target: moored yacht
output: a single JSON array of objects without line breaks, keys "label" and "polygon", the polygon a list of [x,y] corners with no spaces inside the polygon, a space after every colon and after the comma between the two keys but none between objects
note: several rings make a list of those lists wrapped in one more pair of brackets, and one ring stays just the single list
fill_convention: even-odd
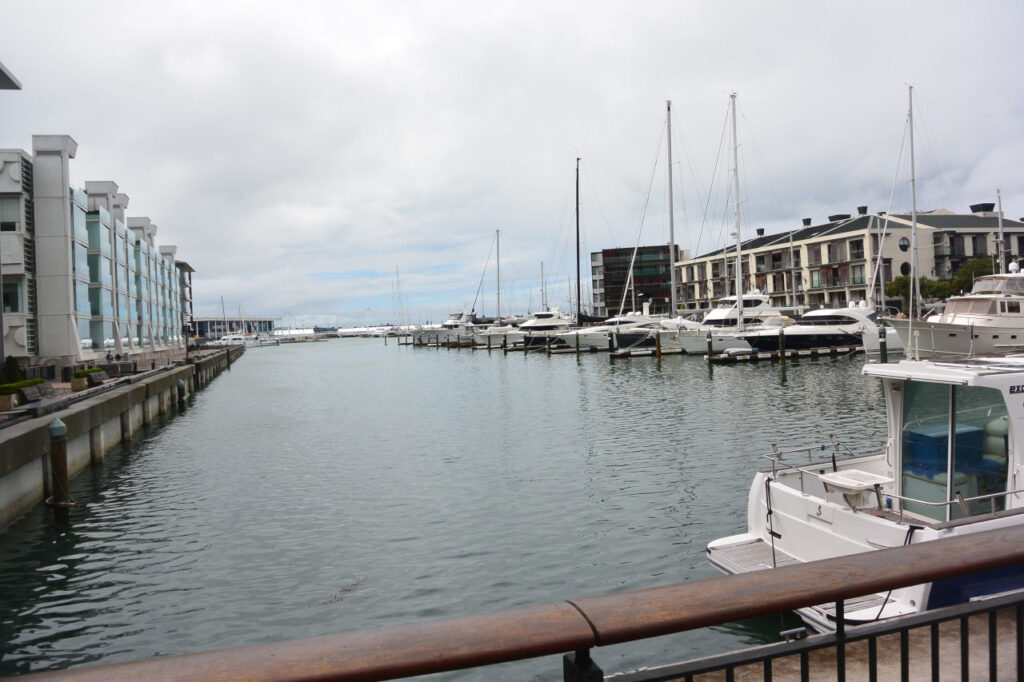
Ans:
[{"label": "moored yacht", "polygon": [[1009,273],[988,275],[977,278],[970,293],[949,298],[941,312],[930,315],[922,321],[902,318],[885,318],[884,322],[894,328],[908,354],[918,357],[965,355],[980,355],[1009,352],[1024,349],[1024,274],[1020,272],[1016,263],[1012,263]]},{"label": "moored yacht", "polygon": [[635,333],[641,336],[645,336],[648,330],[658,327],[663,318],[658,316],[652,316],[649,311],[650,303],[644,303],[642,312],[633,311],[609,318],[599,325],[579,328],[561,333],[558,337],[558,343],[570,348],[593,349],[607,349],[609,345],[609,338],[613,335],[620,339],[622,335]]},{"label": "moored yacht", "polygon": [[712,309],[697,327],[679,325],[674,329],[666,329],[659,331],[662,349],[679,348],[687,353],[696,354],[707,354],[709,334],[713,353],[720,353],[728,349],[749,349],[750,345],[739,336],[740,332],[765,325],[773,326],[774,330],[790,321],[779,309],[773,306],[768,295],[760,292],[749,292],[742,295],[742,308],[743,328],[739,329],[740,311],[736,295],[723,297],[716,308]]},{"label": "moored yacht", "polygon": [[[1024,403],[1015,395],[1024,382],[1024,355],[945,361],[905,361],[864,366],[864,374],[881,379],[887,402],[888,439],[882,451],[860,455],[848,454],[834,437],[832,457],[814,458],[825,446],[774,451],[765,455],[771,467],[756,473],[747,497],[747,531],[710,542],[706,549],[710,562],[725,573],[738,574],[973,533],[1024,523],[1024,490],[1021,481],[1024,459]],[[921,611],[1024,588],[1024,567],[1014,566],[979,574],[893,590],[847,601],[844,621],[853,624]],[[834,603],[798,610],[805,622],[821,631],[836,628]]]},{"label": "moored yacht", "polygon": [[739,334],[740,338],[748,343],[752,350],[762,352],[778,350],[780,329],[784,335],[785,349],[800,349],[850,347],[859,347],[863,345],[863,336],[871,331],[877,335],[874,312],[863,306],[852,304],[846,308],[826,308],[808,311],[792,325],[778,328],[762,328]]},{"label": "moored yacht", "polygon": [[523,335],[522,342],[526,348],[537,347],[546,347],[549,343],[549,338],[553,343],[560,333],[568,330],[570,323],[569,316],[562,312],[557,307],[534,313],[526,320],[519,325],[519,330]]}]

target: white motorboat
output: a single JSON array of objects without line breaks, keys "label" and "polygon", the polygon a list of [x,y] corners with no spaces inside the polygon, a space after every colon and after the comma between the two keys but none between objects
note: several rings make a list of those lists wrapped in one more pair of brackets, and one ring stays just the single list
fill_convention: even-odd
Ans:
[{"label": "white motorboat", "polygon": [[[832,457],[820,458],[824,445],[766,453],[771,468],[756,473],[747,498],[747,529],[743,533],[710,542],[706,549],[710,562],[725,573],[737,574],[921,542],[1024,523],[1024,404],[1017,392],[1024,383],[1024,355],[943,361],[914,361],[865,365],[864,374],[882,379],[887,405],[888,438],[883,451],[861,455],[848,454],[834,437]],[[846,602],[844,621],[852,624],[921,611],[1024,588],[1024,567],[1017,566],[869,595]],[[826,604],[797,611],[808,624],[821,631],[835,628],[834,604]]]},{"label": "white motorboat", "polygon": [[560,346],[585,349],[609,349],[609,338],[615,336],[617,347],[621,341],[622,335],[629,334],[635,334],[640,337],[646,336],[648,331],[659,327],[663,317],[649,315],[649,304],[645,303],[643,312],[632,311],[609,318],[599,325],[583,327],[558,334],[557,342]]},{"label": "white motorboat", "polygon": [[729,349],[750,349],[750,345],[739,336],[741,332],[768,326],[776,329],[790,321],[780,310],[772,305],[767,294],[760,292],[748,292],[742,296],[743,328],[739,329],[739,309],[736,295],[723,297],[716,308],[712,309],[697,327],[679,325],[674,329],[667,328],[659,331],[661,347],[665,349],[682,349],[685,353],[706,354],[710,335],[713,353],[720,353]]},{"label": "white motorboat", "polygon": [[567,331],[570,325],[570,319],[568,315],[562,312],[557,307],[531,314],[528,319],[519,325],[519,330],[523,335],[522,342],[526,348],[546,347],[549,343],[553,343],[560,333]]},{"label": "white motorboat", "polygon": [[848,308],[825,308],[809,311],[792,325],[776,328],[762,328],[740,334],[740,338],[748,343],[753,351],[768,352],[778,350],[780,342],[779,337],[781,331],[786,350],[846,347],[859,347],[863,345],[863,337],[873,331],[877,337],[877,326],[875,322],[875,314],[864,305],[851,304]]},{"label": "white motorboat", "polygon": [[884,322],[895,329],[908,353],[916,357],[936,357],[960,355],[983,355],[1024,350],[1024,275],[1011,263],[1011,272],[977,277],[969,294],[950,297],[941,312],[927,316],[923,321],[900,318],[885,318]]}]

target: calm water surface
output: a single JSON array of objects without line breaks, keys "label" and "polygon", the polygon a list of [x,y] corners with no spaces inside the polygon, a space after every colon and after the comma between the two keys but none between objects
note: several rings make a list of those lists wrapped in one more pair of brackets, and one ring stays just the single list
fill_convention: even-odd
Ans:
[{"label": "calm water surface", "polygon": [[[284,640],[480,613],[710,577],[703,547],[714,538],[745,530],[746,496],[753,472],[771,446],[823,444],[833,432],[856,451],[881,447],[885,436],[883,397],[879,383],[859,375],[864,356],[788,365],[716,366],[686,356],[611,361],[605,354],[578,357],[511,354],[385,346],[380,340],[353,339],[251,350],[160,429],[142,436],[72,482],[78,503],[69,528],[57,529],[41,507],[0,533],[0,675]],[[765,619],[594,651],[598,664],[610,673],[775,640],[779,619]],[[454,679],[560,679],[560,660],[555,657],[445,676]]]}]

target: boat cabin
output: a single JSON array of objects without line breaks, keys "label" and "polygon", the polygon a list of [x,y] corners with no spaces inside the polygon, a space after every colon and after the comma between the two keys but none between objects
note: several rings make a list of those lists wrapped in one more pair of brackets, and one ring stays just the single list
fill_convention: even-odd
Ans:
[{"label": "boat cabin", "polygon": [[903,511],[937,522],[947,522],[966,517],[992,513],[1019,506],[1017,494],[1007,487],[1018,475],[1019,463],[1012,439],[1024,426],[1024,356],[945,362],[921,362],[905,361],[895,364],[865,366],[864,373],[882,379],[889,407],[889,432],[899,437],[890,439],[889,449],[898,470],[896,495]]}]

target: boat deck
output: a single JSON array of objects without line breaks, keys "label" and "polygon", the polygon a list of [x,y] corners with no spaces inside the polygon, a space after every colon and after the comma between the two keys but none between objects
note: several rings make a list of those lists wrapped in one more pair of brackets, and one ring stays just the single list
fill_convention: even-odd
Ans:
[{"label": "boat deck", "polygon": [[[707,549],[708,557],[712,564],[731,574],[745,573],[799,564],[800,560],[758,538],[746,540],[727,545]],[[862,621],[866,619],[852,614],[864,615],[867,610],[879,612],[885,604],[895,604],[894,600],[888,598],[883,594],[870,594],[845,600],[844,609],[848,620]],[[830,602],[810,607],[830,620],[835,620],[836,603]]]}]

